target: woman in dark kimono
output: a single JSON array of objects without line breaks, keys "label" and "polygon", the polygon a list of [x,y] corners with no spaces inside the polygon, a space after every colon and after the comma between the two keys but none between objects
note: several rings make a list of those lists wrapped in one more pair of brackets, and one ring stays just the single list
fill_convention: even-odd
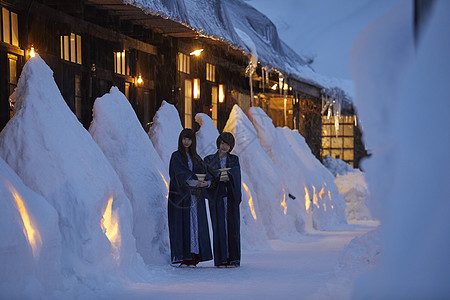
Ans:
[{"label": "woman in dark kimono", "polygon": [[173,264],[180,263],[179,267],[195,266],[198,262],[212,260],[212,255],[208,226],[204,193],[205,188],[209,186],[210,182],[210,177],[207,173],[206,178],[200,180],[196,174],[206,174],[206,167],[196,151],[196,138],[193,129],[183,129],[179,136],[178,149],[171,155],[169,170],[170,179],[168,205],[168,220],[170,240],[171,256],[171,260]]},{"label": "woman in dark kimono", "polygon": [[234,146],[235,141],[233,135],[227,132],[223,132],[218,138],[216,142],[218,150],[216,153],[208,156],[204,159],[209,173],[213,175],[213,181],[208,190],[209,207],[213,230],[214,265],[218,267],[236,267],[240,266],[240,258],[241,254],[240,247],[240,218],[239,205],[241,201],[241,175],[239,161],[238,157],[230,153]]}]

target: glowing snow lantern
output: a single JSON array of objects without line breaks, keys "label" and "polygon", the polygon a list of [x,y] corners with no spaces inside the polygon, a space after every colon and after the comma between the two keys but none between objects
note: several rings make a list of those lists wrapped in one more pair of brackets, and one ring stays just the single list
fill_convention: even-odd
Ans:
[{"label": "glowing snow lantern", "polygon": [[110,198],[103,214],[103,218],[101,221],[101,227],[111,244],[113,251],[113,257],[118,261],[120,257],[121,235],[120,237],[119,222],[117,212],[112,210],[113,197]]},{"label": "glowing snow lantern", "polygon": [[15,202],[15,208],[19,211],[23,224],[23,231],[26,238],[32,250],[33,256],[36,257],[39,255],[39,252],[42,245],[42,240],[39,232],[33,224],[32,220],[23,200],[12,185],[8,184],[9,185],[9,189],[14,198]]},{"label": "glowing snow lantern", "polygon": [[283,208],[284,209],[283,212],[285,216],[287,213],[286,195],[286,192],[284,186],[283,189],[283,199],[280,203],[280,204]]},{"label": "glowing snow lantern", "polygon": [[255,221],[256,219],[257,221],[257,216],[255,210],[253,200],[249,189],[247,185],[243,182],[242,183],[242,184],[246,192],[249,196],[248,204],[250,208],[252,215]]},{"label": "glowing snow lantern", "polygon": [[310,208],[311,204],[311,200],[309,194],[309,192],[306,186],[305,185],[304,191],[305,189],[305,207],[307,212]]}]

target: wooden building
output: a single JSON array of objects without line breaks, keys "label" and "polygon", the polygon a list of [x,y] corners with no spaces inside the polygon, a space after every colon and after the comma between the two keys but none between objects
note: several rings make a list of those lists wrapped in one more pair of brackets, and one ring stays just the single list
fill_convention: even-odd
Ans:
[{"label": "wooden building", "polygon": [[246,112],[251,105],[260,105],[273,120],[275,126],[287,126],[300,131],[318,159],[323,156],[322,129],[320,110],[321,86],[290,78],[284,78],[282,72],[257,65],[255,72],[247,73],[251,55],[219,39],[205,36],[186,25],[154,14],[148,14],[138,7],[125,4],[120,0],[1,0],[0,5],[2,10],[0,44],[0,130],[14,113],[14,104],[9,97],[15,88],[22,69],[32,51],[37,52],[53,71],[55,80],[66,102],[83,125],[88,128],[92,119],[92,110],[95,99],[107,93],[112,86],[117,86],[130,101],[143,127],[147,130],[163,99],[176,106],[184,127],[196,128],[194,115],[201,112],[210,115],[220,132],[224,128],[233,105],[237,104]]},{"label": "wooden building", "polygon": [[[248,84],[243,74],[248,58],[242,51],[231,49],[224,42],[200,37],[197,32],[176,22],[156,16],[147,15],[140,9],[117,0],[29,1],[2,1],[2,32],[0,48],[1,75],[0,82],[0,125],[2,129],[12,114],[13,104],[8,99],[16,86],[22,68],[32,49],[39,54],[54,72],[54,78],[66,102],[84,126],[88,127],[91,121],[93,102],[108,91],[112,86],[116,86],[127,96],[144,128],[148,126],[163,99],[177,106],[183,123],[188,127],[194,127],[193,115],[200,112],[208,113],[215,120],[219,129],[223,127],[233,103],[230,95],[235,91],[248,90]],[[197,56],[190,53],[200,49],[204,50]]]}]

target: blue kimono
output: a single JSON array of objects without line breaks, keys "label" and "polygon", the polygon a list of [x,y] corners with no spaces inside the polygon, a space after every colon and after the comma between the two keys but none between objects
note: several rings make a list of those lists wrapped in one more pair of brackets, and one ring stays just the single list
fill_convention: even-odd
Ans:
[{"label": "blue kimono", "polygon": [[[241,174],[238,156],[228,153],[221,159],[218,152],[204,158],[208,171],[213,177],[213,182],[208,190],[208,194],[211,222],[212,220],[213,234],[214,263],[216,266],[225,265],[232,265],[239,266],[241,254],[240,245],[240,218],[239,205],[241,202]],[[230,168],[227,172],[230,181],[220,181],[220,173],[219,168]]]},{"label": "blue kimono", "polygon": [[[169,171],[170,179],[168,205],[168,218],[171,258],[172,263],[179,263],[185,260],[191,260],[191,253],[196,254],[196,263],[203,261],[211,260],[212,256],[205,202],[204,189],[196,188],[197,180],[196,174],[206,174],[206,168],[203,162],[200,164],[195,164],[187,153],[188,162],[185,162],[179,152],[175,151],[172,155],[170,160]],[[206,180],[210,179],[207,174]]]}]

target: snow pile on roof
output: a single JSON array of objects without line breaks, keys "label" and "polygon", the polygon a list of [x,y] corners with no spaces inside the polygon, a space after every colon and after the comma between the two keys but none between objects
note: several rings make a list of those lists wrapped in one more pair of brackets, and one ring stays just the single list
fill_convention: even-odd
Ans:
[{"label": "snow pile on roof", "polygon": [[[288,206],[288,213],[292,214],[296,220],[306,220],[306,211],[312,214],[312,224],[306,224],[309,228],[312,226],[317,229],[328,229],[334,225],[345,223],[345,217],[343,208],[345,204],[342,197],[339,193],[335,184],[334,179],[327,170],[312,154],[305,142],[300,139],[300,134],[287,128],[275,128],[272,121],[262,109],[258,107],[251,107],[249,111],[249,117],[253,125],[257,132],[259,141],[265,152],[270,156],[278,170],[286,186],[289,193],[295,197],[295,201],[289,197],[285,204]],[[304,164],[304,161],[314,161],[315,163]],[[303,147],[299,145],[294,145],[303,142]],[[296,224],[298,227],[304,224]],[[297,139],[294,137],[298,135]]]},{"label": "snow pile on roof", "polygon": [[339,87],[345,92],[349,99],[353,99],[354,89],[351,81],[331,78],[318,74],[309,66],[311,58],[301,56],[280,39],[276,27],[269,18],[250,5],[241,0],[216,0],[212,1],[194,0],[122,0],[124,2],[140,8],[145,12],[171,19],[195,30],[204,36],[219,39],[239,49],[243,49],[247,52],[256,55],[252,45],[255,45],[258,59],[265,66],[276,69],[294,78],[325,88]]},{"label": "snow pile on roof", "polygon": [[364,122],[365,136],[373,154],[364,164],[372,196],[371,203],[378,203],[378,215],[381,222],[382,246],[383,252],[379,266],[372,275],[357,283],[356,298],[396,299],[400,298],[435,299],[450,297],[450,263],[448,256],[450,245],[450,233],[449,218],[450,204],[448,192],[450,157],[448,151],[450,147],[448,116],[450,105],[448,98],[448,79],[450,75],[450,20],[448,16],[450,1],[435,1],[429,12],[429,23],[418,24],[418,39],[414,40],[413,23],[413,3],[408,1],[381,18],[362,34],[352,52],[352,69],[357,88],[357,103],[361,118]]},{"label": "snow pile on roof", "polygon": [[[269,246],[268,242],[268,238],[263,226],[260,216],[262,213],[259,209],[258,202],[255,198],[255,193],[252,187],[250,180],[245,172],[241,168],[242,194],[242,201],[240,206],[241,222],[241,245],[243,249],[261,249]],[[199,113],[195,117],[196,122],[200,124],[201,128],[197,133],[197,150],[200,156],[203,158],[207,155],[216,153],[217,149],[216,144],[216,139],[220,135],[208,114]],[[200,149],[206,149],[203,151]]]},{"label": "snow pile on roof", "polygon": [[17,112],[0,134],[0,155],[12,167],[27,186],[44,197],[57,210],[59,217],[59,228],[62,238],[62,255],[53,259],[60,259],[64,277],[70,285],[72,278],[84,278],[89,286],[103,285],[119,271],[118,267],[125,272],[134,268],[136,258],[135,241],[132,235],[132,217],[131,206],[117,175],[98,146],[67,106],[58,89],[50,69],[40,57],[36,56],[28,61],[24,67],[16,90],[12,97],[16,100]]},{"label": "snow pile on roof", "polygon": [[62,288],[60,268],[60,259],[54,259],[61,256],[61,238],[58,227],[58,217],[57,213],[44,198],[26,187],[14,171],[0,157],[0,227],[2,231],[2,237],[0,241],[0,263],[1,267],[0,276],[0,289],[2,298],[44,298],[49,292]]},{"label": "snow pile on roof", "polygon": [[148,134],[152,142],[155,149],[159,155],[166,169],[166,173],[168,171],[171,154],[178,149],[178,141],[179,135],[183,128],[180,119],[178,111],[173,105],[163,101],[161,106],[156,113],[153,119],[153,124],[150,128]]},{"label": "snow pile on roof", "polygon": [[223,131],[231,132],[234,136],[236,141],[233,151],[240,159],[241,168],[248,176],[252,186],[255,192],[253,200],[258,202],[261,214],[260,215],[267,232],[269,238],[273,239],[285,237],[302,231],[302,224],[295,223],[304,221],[293,218],[290,214],[287,214],[288,207],[286,202],[289,201],[285,187],[277,169],[270,158],[264,151],[258,141],[257,134],[251,122],[239,107],[235,104]]},{"label": "snow pile on roof", "polygon": [[89,131],[94,139],[100,147],[119,176],[124,187],[126,194],[131,202],[133,210],[133,234],[136,240],[137,251],[147,264],[162,263],[167,263],[169,250],[167,216],[168,175],[166,169],[146,133],[143,129],[134,111],[126,97],[121,93],[117,87],[113,87],[108,94],[96,99],[94,106],[93,119]]}]

